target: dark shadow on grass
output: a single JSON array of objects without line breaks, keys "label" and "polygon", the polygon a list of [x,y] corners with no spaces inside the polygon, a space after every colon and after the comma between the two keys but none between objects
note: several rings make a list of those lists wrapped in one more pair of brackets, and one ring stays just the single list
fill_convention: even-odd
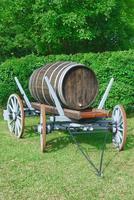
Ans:
[{"label": "dark shadow on grass", "polygon": [[[77,141],[80,145],[89,144],[89,147],[87,148],[90,152],[94,152],[95,150],[99,150],[101,149],[104,142],[105,133],[100,132],[98,133],[91,133],[75,134],[74,137],[75,137]],[[66,131],[66,135],[61,137],[57,137],[54,139],[50,139],[52,140],[47,141],[47,145],[46,152],[48,152],[49,153],[54,151],[54,152],[64,148],[70,144],[70,143],[74,143],[74,142],[71,137],[69,133],[67,132]],[[107,140],[106,142],[107,144],[111,143],[112,139],[112,133],[111,135],[108,131],[106,134],[108,134]]]},{"label": "dark shadow on grass", "polygon": [[[101,132],[97,133],[87,133],[79,134],[74,136],[79,144],[83,145],[85,144],[89,144],[89,147],[86,147],[90,152],[101,149],[104,142],[105,133]],[[48,141],[47,143],[47,147],[46,152],[50,152],[57,151],[60,149],[64,148],[71,143],[74,143],[68,132],[66,132],[66,135],[61,137],[57,137]],[[133,149],[134,147],[134,135],[129,134],[127,138],[126,144],[125,146],[125,150]],[[106,133],[108,134],[106,144],[108,144],[112,143],[112,133],[108,132]],[[132,128],[131,132],[133,130]],[[54,134],[53,132],[52,134]]]},{"label": "dark shadow on grass", "polygon": [[34,127],[28,126],[26,126],[25,131],[23,137],[24,138],[28,138],[39,137],[39,133],[35,132]]},{"label": "dark shadow on grass", "polygon": [[[97,169],[99,169],[100,163],[101,154],[103,145],[104,145],[104,139],[106,135],[104,134],[108,134],[107,135],[106,145],[112,143],[112,134],[108,132],[101,132],[97,133],[93,132],[95,133],[88,133],[90,134],[85,133],[77,135],[75,135],[75,138],[80,145],[82,146],[83,150],[87,156]],[[64,148],[71,143],[75,144],[75,143],[71,136],[66,131],[66,135],[61,137],[58,137],[54,139],[48,141],[47,144],[46,153],[49,153],[57,151]],[[102,173],[104,173],[109,166],[116,158],[119,152],[114,150],[110,157],[106,160],[104,166],[102,163]],[[98,158],[94,157],[92,157],[93,154],[91,153],[94,153],[98,155],[99,156]],[[78,149],[79,153],[82,153],[78,147],[76,147],[76,152]],[[94,169],[90,167],[90,170],[95,171]],[[105,154],[104,156],[104,161],[105,159]],[[108,149],[106,146],[106,150]],[[84,145],[87,144],[86,146]],[[88,163],[89,165],[89,162]]]},{"label": "dark shadow on grass", "polygon": [[[55,138],[48,141],[47,142],[47,146],[45,152],[50,153],[50,152],[54,152],[64,148],[70,144],[71,142],[72,144],[72,142],[71,138],[67,135],[66,136],[58,137]],[[53,132],[52,134],[54,134]]]},{"label": "dark shadow on grass", "polygon": [[[89,156],[91,160],[96,166],[99,170],[99,160],[95,158],[95,161],[92,157],[93,154],[91,153],[97,153],[97,155],[101,154],[102,148],[104,144],[105,133],[107,136],[106,145],[112,143],[112,134],[109,132],[104,132],[100,131],[102,132],[84,133],[79,133],[74,135],[74,136],[77,141],[83,148],[83,149],[88,156]],[[64,134],[58,135],[56,134],[55,138],[47,140],[47,147],[45,153],[48,153],[55,152],[66,147],[70,144],[75,144],[75,143],[69,133],[70,132],[64,132]],[[35,138],[39,137],[39,134],[35,133],[34,129],[29,126],[27,126],[25,130],[25,133],[24,138]],[[106,171],[106,170],[116,157],[118,153],[118,150],[116,153],[112,154],[111,155],[108,159],[109,160],[106,160],[102,170],[103,170],[102,172]],[[76,146],[76,151],[79,151],[77,147]],[[93,170],[91,171],[94,171],[93,168],[89,168]],[[51,133],[54,134],[55,134],[55,132]],[[108,149],[107,147],[106,149]]]}]

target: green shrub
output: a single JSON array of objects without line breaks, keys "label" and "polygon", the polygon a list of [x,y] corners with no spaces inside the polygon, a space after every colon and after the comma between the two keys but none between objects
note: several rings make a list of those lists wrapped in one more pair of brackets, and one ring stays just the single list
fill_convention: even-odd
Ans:
[{"label": "green shrub", "polygon": [[14,80],[14,76],[17,76],[21,83],[24,89],[31,99],[28,89],[28,84],[29,78],[32,72],[37,68],[47,63],[58,61],[63,61],[67,60],[85,64],[87,66],[91,67],[95,72],[97,76],[99,83],[99,94],[96,100],[92,106],[97,106],[100,100],[111,77],[114,77],[115,81],[106,104],[106,108],[110,109],[117,104],[123,104],[129,110],[134,104],[134,53],[133,49],[128,51],[111,52],[99,53],[95,54],[93,53],[89,53],[70,55],[53,55],[45,57],[38,57],[34,55],[29,55],[25,57],[19,59],[14,58],[7,61],[0,65],[0,105],[6,104],[8,98],[11,93],[18,93],[18,90]]}]

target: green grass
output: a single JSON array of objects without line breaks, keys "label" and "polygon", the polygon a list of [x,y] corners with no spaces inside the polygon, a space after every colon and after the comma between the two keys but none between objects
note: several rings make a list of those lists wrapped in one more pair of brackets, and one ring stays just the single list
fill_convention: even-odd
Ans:
[{"label": "green grass", "polygon": [[[111,135],[109,135],[104,156],[104,174],[103,178],[96,176],[92,168],[78,150],[67,132],[57,132],[47,135],[47,142],[48,146],[47,150],[43,155],[40,151],[40,140],[39,135],[34,133],[31,126],[37,123],[38,119],[27,119],[26,130],[23,138],[19,140],[10,135],[6,125],[1,116],[0,119],[0,200],[20,200],[18,199],[41,200],[92,200],[134,200],[134,123],[134,117],[130,116],[128,119],[128,136],[125,151],[117,152],[113,147],[111,143]],[[90,154],[96,165],[99,164],[100,150],[103,141],[104,135],[103,133],[79,136],[77,139],[81,144]],[[105,167],[108,163],[110,164],[106,167]]]}]

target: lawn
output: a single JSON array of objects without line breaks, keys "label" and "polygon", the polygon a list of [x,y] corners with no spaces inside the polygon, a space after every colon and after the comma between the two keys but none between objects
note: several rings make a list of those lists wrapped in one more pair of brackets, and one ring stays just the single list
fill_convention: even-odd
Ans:
[{"label": "lawn", "polygon": [[[44,154],[40,152],[40,138],[38,134],[35,134],[31,126],[37,123],[38,119],[27,119],[26,128],[23,138],[19,140],[10,135],[7,126],[6,122],[3,121],[1,113],[0,118],[0,200],[27,200],[25,199],[34,200],[90,200],[133,200],[134,198],[134,115],[128,116],[128,134],[127,143],[124,151],[120,152],[113,148],[111,141],[111,134],[108,134],[108,138],[106,146],[106,150],[104,156],[104,176],[100,177],[96,176],[92,168],[73,142],[71,138],[67,132],[57,132],[47,135],[47,149]],[[94,134],[78,136],[78,140],[83,147],[88,151],[96,165],[99,165],[100,150],[104,137],[103,132]]]}]

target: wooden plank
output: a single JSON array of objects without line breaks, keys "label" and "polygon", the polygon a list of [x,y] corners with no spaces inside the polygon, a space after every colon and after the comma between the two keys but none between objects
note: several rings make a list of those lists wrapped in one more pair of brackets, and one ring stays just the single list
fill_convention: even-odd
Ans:
[{"label": "wooden plank", "polygon": [[83,119],[88,119],[102,117],[109,117],[110,115],[108,114],[110,113],[105,111],[101,110],[103,111],[99,110],[93,110],[89,112],[81,112],[80,114],[80,118]]},{"label": "wooden plank", "polygon": [[[108,111],[100,109],[89,109],[82,111],[80,111],[68,109],[65,108],[64,110],[65,116],[69,117],[69,118],[77,120],[84,119],[88,119],[100,117],[110,117],[110,115]],[[51,114],[58,114],[58,112],[56,108],[56,107],[48,105],[45,105],[45,107],[46,113]],[[35,109],[40,110],[41,104],[37,103],[32,103],[32,105]]]},{"label": "wooden plank", "polygon": [[[64,112],[66,116],[70,118],[79,120],[80,118],[80,111],[72,110],[68,109],[64,109]],[[56,107],[48,105],[45,104],[45,109],[47,114],[58,114],[58,112],[56,108]],[[34,103],[34,101],[32,104],[33,108],[38,109],[36,110],[40,110],[40,105],[42,104],[38,103]]]}]

